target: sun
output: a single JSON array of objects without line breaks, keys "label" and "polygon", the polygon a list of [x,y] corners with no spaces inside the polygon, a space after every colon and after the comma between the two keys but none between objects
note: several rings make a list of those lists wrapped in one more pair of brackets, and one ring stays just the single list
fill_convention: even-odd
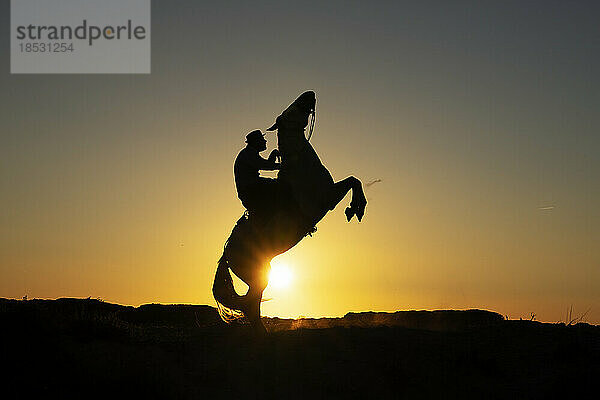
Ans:
[{"label": "sun", "polygon": [[269,275],[269,285],[273,288],[280,289],[288,288],[293,280],[293,274],[291,269],[287,263],[276,260],[271,262],[271,269]]}]

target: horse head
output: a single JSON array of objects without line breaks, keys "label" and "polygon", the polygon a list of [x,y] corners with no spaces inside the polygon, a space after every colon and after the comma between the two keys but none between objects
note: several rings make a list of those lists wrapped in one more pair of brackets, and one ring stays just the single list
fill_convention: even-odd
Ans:
[{"label": "horse head", "polygon": [[315,111],[316,103],[316,96],[314,91],[307,91],[303,93],[282,112],[282,114],[277,117],[276,121],[267,131],[295,129],[304,129],[308,124],[308,117]]},{"label": "horse head", "polygon": [[278,144],[284,164],[293,159],[304,147],[307,140],[305,136],[304,131],[309,123],[309,118],[312,114],[311,131],[314,124],[314,119],[316,103],[316,96],[314,91],[307,91],[303,93],[282,112],[276,119],[276,123],[266,130],[271,131],[277,130]]}]

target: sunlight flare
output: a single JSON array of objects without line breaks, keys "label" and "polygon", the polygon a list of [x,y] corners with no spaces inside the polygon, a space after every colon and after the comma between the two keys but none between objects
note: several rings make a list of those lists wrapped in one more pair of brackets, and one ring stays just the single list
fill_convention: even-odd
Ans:
[{"label": "sunlight flare", "polygon": [[293,279],[293,273],[291,269],[287,263],[276,260],[271,262],[271,269],[269,275],[269,284],[272,288],[281,289],[289,287]]}]

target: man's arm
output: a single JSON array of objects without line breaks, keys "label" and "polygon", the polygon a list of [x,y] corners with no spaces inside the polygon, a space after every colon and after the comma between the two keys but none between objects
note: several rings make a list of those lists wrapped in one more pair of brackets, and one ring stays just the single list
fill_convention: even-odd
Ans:
[{"label": "man's arm", "polygon": [[276,160],[280,153],[276,148],[271,153],[268,159],[264,159],[259,155],[257,155],[257,165],[259,170],[277,170],[281,168],[281,164],[276,162]]},{"label": "man's arm", "polygon": [[273,149],[275,150],[272,150],[269,156],[268,161],[275,163],[275,165],[280,165],[280,163],[277,163],[277,160],[281,157],[280,153],[278,149]]}]

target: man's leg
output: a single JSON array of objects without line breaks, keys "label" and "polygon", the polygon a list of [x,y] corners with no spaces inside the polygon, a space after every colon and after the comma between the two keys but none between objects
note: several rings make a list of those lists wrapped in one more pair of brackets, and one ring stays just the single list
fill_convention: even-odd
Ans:
[{"label": "man's leg", "polygon": [[253,185],[245,190],[244,192],[239,195],[240,199],[243,205],[249,213],[253,213],[259,208],[260,204],[260,188],[256,187],[259,185]]},{"label": "man's leg", "polygon": [[261,178],[260,183],[260,203],[259,207],[261,211],[261,213],[267,215],[272,214],[277,211],[280,206],[280,197],[279,182],[275,179],[265,178]]},{"label": "man's leg", "polygon": [[280,186],[280,184],[276,179],[264,178],[260,178],[260,180],[247,190],[244,194],[242,201],[243,204],[250,213],[254,213],[262,218],[264,217],[268,218],[268,216],[274,213],[288,202],[289,195],[285,194]]}]

